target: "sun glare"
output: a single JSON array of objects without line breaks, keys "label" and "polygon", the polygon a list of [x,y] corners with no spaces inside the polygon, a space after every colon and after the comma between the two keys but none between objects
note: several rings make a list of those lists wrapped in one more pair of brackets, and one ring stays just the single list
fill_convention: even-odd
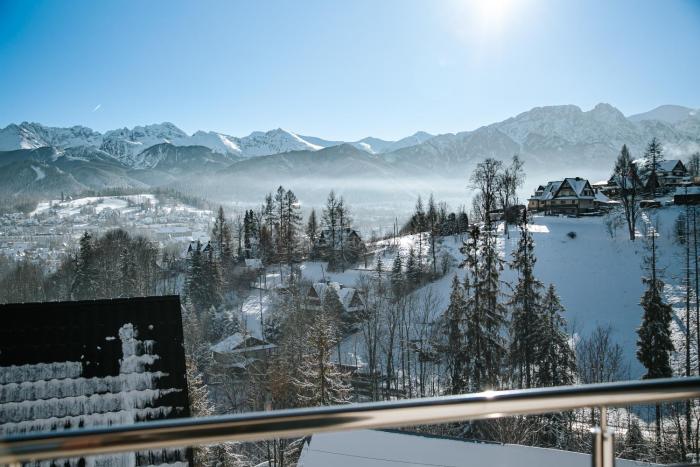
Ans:
[{"label": "sun glare", "polygon": [[452,4],[450,21],[454,23],[457,34],[463,39],[483,43],[496,41],[504,35],[515,16],[525,0],[455,0]]}]

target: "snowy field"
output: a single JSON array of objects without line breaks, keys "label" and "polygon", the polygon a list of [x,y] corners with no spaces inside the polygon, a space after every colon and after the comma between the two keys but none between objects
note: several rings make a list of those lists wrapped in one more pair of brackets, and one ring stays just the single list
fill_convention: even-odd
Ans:
[{"label": "snowy field", "polygon": [[[149,202],[155,206],[158,202],[157,198],[151,194],[141,194],[137,195],[113,196],[82,197],[72,200],[62,201],[58,199],[42,202],[38,204],[35,210],[30,213],[30,218],[46,212],[53,207],[57,216],[62,217],[67,217],[79,214],[81,209],[86,206],[94,206],[96,212],[98,213],[107,208],[122,212],[128,212],[129,208],[129,201],[138,204]],[[136,210],[136,208],[131,208],[131,210]]]},{"label": "snowy field", "polygon": [[[550,449],[522,446],[472,442],[412,434],[370,430],[360,430],[352,432],[320,434],[314,435],[309,444],[305,444],[298,465],[302,467],[386,467],[392,465],[445,467],[541,467],[552,466],[587,467],[591,465],[591,455]],[[618,459],[615,464],[620,467],[649,466],[653,464]]]}]

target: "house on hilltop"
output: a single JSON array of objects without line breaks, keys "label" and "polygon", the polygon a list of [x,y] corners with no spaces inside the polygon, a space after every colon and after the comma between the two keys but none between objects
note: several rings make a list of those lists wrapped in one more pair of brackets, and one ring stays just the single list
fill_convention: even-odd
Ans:
[{"label": "house on hilltop", "polygon": [[555,181],[551,181],[544,185],[539,185],[533,196],[528,199],[528,209],[532,211],[539,211],[548,214],[570,214],[577,215],[597,210],[596,201],[596,194],[588,180],[578,177]]},{"label": "house on hilltop", "polygon": [[314,311],[321,311],[326,294],[329,288],[335,290],[346,313],[351,313],[359,311],[364,307],[364,302],[359,291],[354,288],[345,286],[337,282],[328,282],[318,282],[311,285],[308,290],[307,295],[307,309]]}]

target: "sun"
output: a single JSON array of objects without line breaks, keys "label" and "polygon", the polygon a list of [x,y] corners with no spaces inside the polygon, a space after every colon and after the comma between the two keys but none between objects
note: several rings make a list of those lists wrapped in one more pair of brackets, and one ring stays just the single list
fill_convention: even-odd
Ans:
[{"label": "sun", "polygon": [[467,3],[471,3],[473,7],[476,21],[486,26],[497,27],[502,25],[507,20],[509,15],[513,10],[517,0],[473,0]]},{"label": "sun", "polygon": [[460,37],[481,42],[488,42],[497,40],[506,33],[510,24],[522,10],[522,4],[528,0],[454,0],[450,9],[452,15],[450,20],[455,26]]}]

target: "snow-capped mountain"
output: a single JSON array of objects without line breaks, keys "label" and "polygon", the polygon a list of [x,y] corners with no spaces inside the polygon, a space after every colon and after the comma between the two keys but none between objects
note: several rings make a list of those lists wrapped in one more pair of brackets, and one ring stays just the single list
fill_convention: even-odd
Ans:
[{"label": "snow-capped mountain", "polygon": [[118,159],[127,162],[138,154],[152,146],[163,143],[169,143],[177,145],[188,145],[189,136],[173,124],[168,122],[163,123],[143,126],[137,126],[132,129],[126,128],[105,132],[100,149],[111,154]]},{"label": "snow-capped mountain", "polygon": [[[599,104],[585,111],[574,105],[537,107],[511,118],[470,131],[433,136],[423,131],[394,142],[371,137],[348,143],[301,135],[282,129],[252,133],[244,138],[211,131],[199,131],[190,136],[170,122],[115,130],[101,134],[85,127],[55,128],[33,123],[12,124],[0,131],[0,152],[0,163],[10,180],[12,167],[22,171],[22,179],[28,181],[37,170],[21,162],[29,162],[46,175],[30,184],[54,187],[75,184],[98,188],[102,180],[109,186],[129,186],[140,183],[155,185],[196,178],[200,174],[220,175],[221,192],[230,186],[232,177],[237,179],[237,189],[245,194],[247,184],[259,183],[263,175],[268,179],[286,175],[301,179],[307,176],[324,177],[338,181],[344,175],[365,181],[395,177],[412,180],[406,187],[415,185],[416,177],[427,176],[442,179],[464,178],[479,160],[489,157],[506,160],[518,153],[524,161],[529,174],[535,177],[577,176],[606,177],[622,144],[626,144],[634,156],[640,156],[649,140],[654,136],[661,141],[667,158],[687,159],[693,152],[700,150],[700,114],[686,107],[665,106],[628,118],[610,104]],[[64,177],[61,170],[73,177]]]},{"label": "snow-capped mountain", "polygon": [[309,142],[294,133],[283,129],[280,128],[266,132],[255,131],[246,137],[239,139],[239,146],[244,157],[261,156],[281,153],[299,150],[318,150],[324,147]]},{"label": "snow-capped mountain", "polygon": [[640,122],[646,120],[656,120],[671,124],[675,124],[687,119],[700,115],[700,110],[676,105],[662,105],[650,111],[629,116],[628,119],[634,122]]},{"label": "snow-capped mountain", "polygon": [[99,147],[102,141],[102,135],[88,128],[80,126],[75,126],[67,128],[47,127],[37,123],[32,123],[24,122],[18,125],[12,123],[0,131],[0,151],[6,151],[20,149],[34,149],[46,146],[61,147],[84,146],[95,146]]}]

